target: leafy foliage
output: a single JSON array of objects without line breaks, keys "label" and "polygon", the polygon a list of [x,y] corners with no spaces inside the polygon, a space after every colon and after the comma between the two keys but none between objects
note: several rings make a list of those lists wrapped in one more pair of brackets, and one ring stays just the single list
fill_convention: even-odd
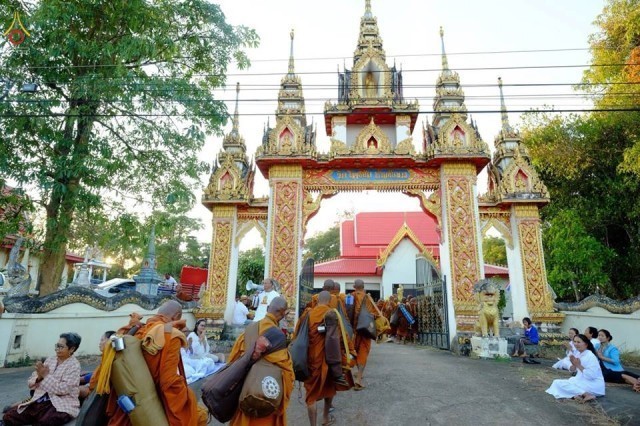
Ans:
[{"label": "leafy foliage", "polygon": [[[17,83],[28,81],[39,84],[38,93],[9,95],[10,102],[0,102],[0,169],[3,175],[23,185],[36,186],[46,217],[41,293],[45,295],[56,290],[64,264],[64,256],[76,216],[100,208],[105,202],[129,197],[151,199],[157,207],[170,194],[186,203],[193,202],[192,192],[200,189],[199,176],[209,168],[197,157],[208,132],[219,132],[227,117],[225,105],[213,97],[213,90],[224,84],[228,62],[235,60],[241,68],[249,64],[243,49],[257,45],[258,37],[252,29],[228,24],[219,6],[204,0],[119,1],[49,0],[29,4],[29,19],[24,21],[32,35],[17,49],[6,43],[0,48],[1,75]],[[3,16],[10,16],[11,5],[3,3],[0,7]]]},{"label": "leafy foliage", "polygon": [[[609,275],[609,284],[605,291],[612,298],[634,297],[640,275],[640,176],[624,171],[621,167],[626,149],[635,144],[637,137],[634,123],[640,119],[640,113],[618,112],[565,117],[550,117],[543,114],[530,117],[523,132],[523,137],[530,149],[533,161],[550,192],[553,202],[542,211],[543,219],[552,224],[544,233],[561,232],[563,227],[553,225],[556,218],[566,225],[569,217],[576,220],[593,241],[614,251],[615,256],[605,256],[610,261],[603,272]],[[548,257],[553,248],[551,241],[562,242],[545,234],[545,249],[547,256],[547,267],[549,271],[556,269],[556,276],[565,278],[555,281],[567,283],[567,276],[558,272],[560,257]],[[576,231],[566,237],[581,236],[575,243],[579,247],[582,243],[582,234]],[[578,272],[572,267],[565,271],[569,275]],[[567,294],[556,288],[558,295]],[[587,279],[592,284],[600,280]],[[580,277],[576,282],[582,281],[585,277]],[[605,253],[598,248],[597,253]],[[572,156],[570,152],[580,153]]]},{"label": "leafy foliage", "polygon": [[249,293],[246,290],[246,283],[250,280],[259,285],[263,281],[265,270],[265,255],[263,249],[260,247],[256,247],[239,254],[238,265],[237,292],[240,295]]},{"label": "leafy foliage", "polygon": [[506,250],[505,243],[502,238],[494,237],[487,237],[483,239],[483,255],[485,264],[500,265],[507,265]]},{"label": "leafy foliage", "polygon": [[548,262],[548,276],[549,282],[559,298],[566,299],[573,296],[577,302],[587,295],[602,291],[609,293],[609,280],[610,266],[615,256],[615,252],[602,244],[587,232],[583,226],[579,214],[572,210],[566,210],[561,212],[552,219],[549,231],[544,233],[544,240]]},{"label": "leafy foliage", "polygon": [[308,238],[305,243],[305,247],[304,260],[311,258],[313,258],[316,263],[338,257],[340,254],[340,241],[339,226],[337,224],[327,230],[317,234],[313,237]]}]

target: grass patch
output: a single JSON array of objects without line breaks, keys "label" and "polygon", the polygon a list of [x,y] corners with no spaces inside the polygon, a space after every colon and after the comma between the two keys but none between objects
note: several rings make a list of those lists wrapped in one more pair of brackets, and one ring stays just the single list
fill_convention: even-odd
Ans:
[{"label": "grass patch", "polygon": [[15,368],[31,366],[35,364],[35,360],[31,359],[28,354],[25,356],[20,358],[16,361],[10,362],[5,362],[5,368]]},{"label": "grass patch", "polygon": [[640,352],[634,351],[625,351],[621,353],[621,359],[623,366],[628,366],[638,368],[640,368]]}]

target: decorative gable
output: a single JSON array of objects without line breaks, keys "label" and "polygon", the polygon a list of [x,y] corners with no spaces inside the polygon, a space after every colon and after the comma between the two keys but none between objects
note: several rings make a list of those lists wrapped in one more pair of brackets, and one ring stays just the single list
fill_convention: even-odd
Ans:
[{"label": "decorative gable", "polygon": [[401,241],[407,238],[417,247],[421,254],[435,265],[439,265],[433,256],[431,252],[420,240],[410,227],[405,222],[402,227],[398,231],[384,251],[379,254],[377,261],[377,267],[383,267],[389,257],[397,247]]}]

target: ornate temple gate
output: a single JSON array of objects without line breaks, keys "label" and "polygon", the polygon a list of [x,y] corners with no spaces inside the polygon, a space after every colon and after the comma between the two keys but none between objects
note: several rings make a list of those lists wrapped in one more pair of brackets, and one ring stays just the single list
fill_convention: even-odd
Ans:
[{"label": "ornate temple gate", "polygon": [[432,264],[423,258],[418,258],[416,262],[417,282],[415,289],[418,305],[417,309],[418,333],[417,339],[419,344],[431,346],[442,349],[449,350],[451,339],[450,340],[448,313],[448,297],[447,292],[446,277],[441,278],[436,266]]},{"label": "ornate temple gate", "polygon": [[[459,75],[449,68],[442,30],[442,71],[437,79],[431,123],[422,129],[422,139],[415,145],[412,137],[420,110],[418,102],[403,98],[403,72],[388,64],[370,1],[366,0],[352,68],[338,73],[338,102],[326,101],[324,108],[324,127],[331,144],[328,152],[317,152],[315,125],[308,124],[301,80],[294,70],[292,31],[288,72],[282,77],[274,127],[267,126],[252,163],[248,158],[243,138],[239,135],[237,99],[232,131],[226,136],[203,196],[203,202],[213,213],[213,231],[209,277],[200,316],[230,319],[235,293],[237,270],[237,242],[247,227],[256,224],[266,231],[266,274],[280,282],[282,294],[292,307],[304,303],[312,285],[303,267],[302,251],[307,223],[318,212],[322,200],[338,193],[371,190],[402,193],[419,199],[421,209],[435,218],[440,239],[437,278],[420,281],[420,338],[423,343],[446,348],[454,332],[472,330],[478,307],[473,294],[473,285],[484,277],[481,239],[488,226],[496,225],[508,235],[511,250],[508,254],[512,289],[520,289],[521,311],[540,321],[559,322],[563,318],[554,312],[544,268],[538,208],[549,202],[548,192],[534,170],[517,133],[509,126],[503,99],[502,131],[496,139],[493,158],[476,125],[468,116]],[[254,199],[253,192],[255,165],[269,182],[270,192],[268,199]],[[477,176],[485,167],[489,172],[488,194],[478,197]],[[243,228],[240,213],[251,212],[250,221]],[[407,230],[400,238],[418,239]]]}]

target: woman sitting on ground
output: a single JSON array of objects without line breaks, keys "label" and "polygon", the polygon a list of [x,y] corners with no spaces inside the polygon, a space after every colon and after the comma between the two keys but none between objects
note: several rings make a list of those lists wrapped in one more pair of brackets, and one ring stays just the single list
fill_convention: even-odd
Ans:
[{"label": "woman sitting on ground", "polygon": [[586,336],[589,338],[596,351],[600,347],[600,342],[598,338],[598,329],[590,326],[585,329],[584,334]]},{"label": "woman sitting on ground", "polygon": [[598,340],[600,341],[600,345],[596,353],[600,363],[605,382],[616,383],[627,383],[633,386],[638,382],[639,375],[624,370],[620,360],[620,353],[617,347],[611,343],[613,337],[607,329],[601,329],[598,333]]},{"label": "woman sitting on ground", "polygon": [[568,334],[570,340],[564,343],[566,350],[566,356],[562,359],[560,359],[551,367],[555,369],[565,370],[569,370],[571,366],[570,355],[576,356],[578,353],[574,345],[573,340],[579,332],[576,328],[570,328]]},{"label": "woman sitting on ground", "polygon": [[[83,400],[95,389],[97,382],[97,373],[99,366],[92,372],[81,376],[79,392],[79,398]],[[101,337],[98,346],[100,353],[102,354],[106,345],[109,341],[110,337],[116,333],[115,331],[106,331]]]},{"label": "woman sitting on ground", "polygon": [[199,319],[196,323],[193,331],[187,337],[188,347],[181,350],[187,381],[190,383],[208,375],[216,371],[219,367],[214,364],[220,360],[219,356],[210,353],[210,347],[205,334],[206,324],[205,319]]},{"label": "woman sitting on ground", "polygon": [[572,398],[581,402],[585,402],[596,398],[605,394],[605,384],[601,369],[593,346],[588,337],[582,334],[578,334],[574,339],[574,345],[578,352],[578,356],[570,355],[571,366],[570,371],[577,372],[575,376],[568,379],[560,379],[554,380],[550,387],[546,391],[557,399],[564,398]]},{"label": "woman sitting on ground", "polygon": [[526,317],[522,320],[524,331],[524,337],[519,339],[515,344],[514,349],[512,356],[515,357],[520,356],[526,358],[527,356],[526,352],[525,345],[538,345],[539,341],[539,337],[537,329],[532,323],[530,318]]},{"label": "woman sitting on ground", "polygon": [[28,381],[28,387],[35,392],[30,399],[8,410],[2,418],[6,426],[31,424],[64,425],[70,421],[78,415],[80,406],[78,396],[81,367],[74,354],[77,350],[82,339],[77,333],[63,333],[55,345],[55,356],[48,357],[44,362],[38,361],[35,366],[35,370]]}]

